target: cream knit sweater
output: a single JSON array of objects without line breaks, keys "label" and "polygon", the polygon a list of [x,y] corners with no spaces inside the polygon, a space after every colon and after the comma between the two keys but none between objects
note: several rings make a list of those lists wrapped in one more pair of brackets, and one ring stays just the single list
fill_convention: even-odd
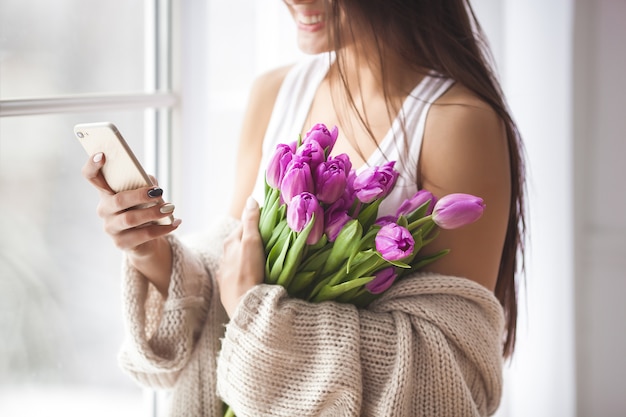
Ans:
[{"label": "cream knit sweater", "polygon": [[491,292],[468,279],[430,274],[414,275],[397,283],[367,309],[361,310],[349,305],[330,302],[313,304],[288,297],[282,286],[258,285],[246,294],[229,323],[220,303],[213,276],[218,263],[223,239],[236,222],[228,219],[216,232],[183,245],[176,237],[169,237],[174,255],[174,267],[167,301],[136,271],[125,265],[124,300],[128,338],[120,353],[120,365],[140,383],[151,387],[172,389],[171,416],[222,416],[221,396],[234,409],[238,417],[285,416],[395,416],[454,417],[490,415],[495,412],[501,397],[503,315],[501,307]]}]

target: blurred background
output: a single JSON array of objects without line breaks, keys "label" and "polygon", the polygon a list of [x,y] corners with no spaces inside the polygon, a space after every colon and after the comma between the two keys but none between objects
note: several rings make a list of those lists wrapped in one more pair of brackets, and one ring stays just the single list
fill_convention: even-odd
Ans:
[{"label": "blurred background", "polygon": [[[179,234],[205,229],[223,213],[231,197],[234,154],[248,90],[255,76],[271,68],[298,60],[293,24],[280,0],[85,0],[0,0],[0,416],[158,416],[163,398],[136,386],[117,366],[116,354],[123,337],[120,297],[120,254],[104,234],[95,210],[98,195],[79,174],[87,156],[71,133],[74,123],[114,121],[150,172],[156,174],[183,221]],[[621,114],[626,90],[626,0],[472,0],[472,4],[488,36],[505,92],[525,140],[528,162],[529,236],[526,281],[520,284],[521,302],[519,341],[515,357],[506,367],[505,395],[498,416],[626,416],[626,400],[622,383],[626,368],[625,302],[626,284],[626,164],[626,118]]]}]

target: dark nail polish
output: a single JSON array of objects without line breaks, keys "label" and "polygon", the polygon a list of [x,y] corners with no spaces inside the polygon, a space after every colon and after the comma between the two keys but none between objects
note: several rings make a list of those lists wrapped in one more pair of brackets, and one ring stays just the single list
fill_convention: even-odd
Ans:
[{"label": "dark nail polish", "polygon": [[147,193],[150,198],[154,198],[161,197],[163,193],[163,190],[160,188],[152,188],[154,189],[150,189]]}]

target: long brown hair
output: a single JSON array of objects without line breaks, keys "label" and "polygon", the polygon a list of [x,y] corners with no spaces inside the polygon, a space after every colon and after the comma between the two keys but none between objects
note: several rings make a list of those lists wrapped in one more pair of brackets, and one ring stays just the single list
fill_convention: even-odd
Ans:
[{"label": "long brown hair", "polygon": [[[389,103],[387,86],[392,83],[385,71],[384,53],[391,51],[402,58],[407,66],[416,69],[425,68],[430,69],[467,87],[494,109],[504,123],[508,145],[511,174],[510,210],[505,240],[501,258],[495,294],[504,308],[506,332],[502,351],[505,357],[510,357],[514,351],[517,319],[517,274],[523,271],[525,225],[525,208],[524,197],[525,179],[523,149],[519,132],[506,104],[501,88],[491,65],[491,56],[485,37],[468,0],[330,0],[329,9],[331,20],[331,48],[337,52],[336,65],[350,104],[373,141],[375,138],[366,122],[367,116],[360,114],[350,95],[345,75],[345,62],[341,55],[342,48],[355,34],[371,36],[377,49],[382,76],[383,92]],[[388,104],[388,114],[395,114],[398,109]]]}]

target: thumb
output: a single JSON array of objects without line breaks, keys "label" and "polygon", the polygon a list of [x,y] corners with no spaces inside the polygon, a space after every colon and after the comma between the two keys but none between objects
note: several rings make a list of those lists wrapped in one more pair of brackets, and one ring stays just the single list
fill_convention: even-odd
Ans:
[{"label": "thumb", "polygon": [[242,223],[243,229],[242,238],[249,237],[260,237],[259,228],[259,223],[260,213],[259,206],[255,199],[251,197],[249,197],[246,202],[246,205],[242,215]]}]

